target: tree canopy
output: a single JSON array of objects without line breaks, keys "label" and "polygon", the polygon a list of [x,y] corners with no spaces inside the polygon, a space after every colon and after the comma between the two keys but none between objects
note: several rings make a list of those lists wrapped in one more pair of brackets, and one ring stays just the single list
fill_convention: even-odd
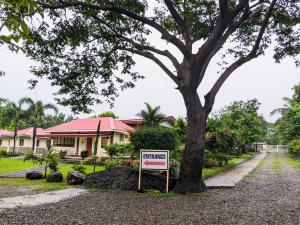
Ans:
[{"label": "tree canopy", "polygon": [[228,106],[222,109],[219,113],[208,119],[207,130],[207,149],[212,150],[226,152],[232,152],[237,151],[244,150],[245,146],[254,143],[252,142],[262,141],[265,139],[267,132],[267,123],[261,115],[259,115],[258,111],[260,104],[256,99],[251,100],[234,102]]},{"label": "tree canopy", "polygon": [[[198,1],[172,0],[158,1],[153,2],[141,0],[127,1],[55,1],[37,1],[38,5],[45,10],[48,20],[44,20],[36,26],[31,27],[31,38],[35,41],[27,46],[28,55],[39,61],[40,65],[33,70],[38,77],[46,77],[60,87],[58,94],[62,96],[58,101],[64,105],[69,105],[76,111],[88,111],[88,106],[102,101],[100,96],[105,96],[107,101],[112,103],[118,93],[118,88],[134,87],[134,82],[143,76],[134,71],[135,60],[132,55],[138,55],[153,61],[181,88],[188,84],[186,79],[192,80],[194,88],[198,87],[204,77],[207,66],[215,55],[220,52],[229,66],[224,68],[219,78],[206,96],[208,111],[213,103],[217,92],[231,73],[241,65],[263,54],[265,49],[275,42],[275,59],[279,62],[284,56],[291,55],[298,63],[299,44],[299,19],[300,3],[294,0],[252,1],[247,0],[235,1],[222,0],[218,1],[204,0]],[[179,58],[166,48],[162,49],[155,45],[149,38],[154,32],[159,32],[162,39],[178,49],[183,56]],[[187,75],[186,66],[193,69]],[[171,63],[165,64],[163,58]]]},{"label": "tree canopy", "polygon": [[282,100],[285,100],[285,103],[283,107],[275,110],[272,113],[280,112],[281,116],[275,123],[277,130],[277,134],[280,138],[282,142],[286,144],[287,143],[295,139],[300,139],[300,82],[299,84],[294,86],[293,90],[294,90],[293,96],[290,98],[286,97]]}]

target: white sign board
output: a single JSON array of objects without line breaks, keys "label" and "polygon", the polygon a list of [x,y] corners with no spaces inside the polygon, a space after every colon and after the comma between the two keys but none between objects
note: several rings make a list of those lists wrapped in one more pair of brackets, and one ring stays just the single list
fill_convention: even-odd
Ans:
[{"label": "white sign board", "polygon": [[141,150],[140,156],[141,164],[141,169],[144,170],[168,170],[169,166],[169,151],[167,150]]}]

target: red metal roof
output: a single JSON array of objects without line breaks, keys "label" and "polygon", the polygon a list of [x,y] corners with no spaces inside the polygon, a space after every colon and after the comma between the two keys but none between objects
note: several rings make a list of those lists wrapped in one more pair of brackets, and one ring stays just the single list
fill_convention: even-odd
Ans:
[{"label": "red metal roof", "polygon": [[[22,130],[18,130],[17,135],[20,136],[33,136],[33,127],[29,127],[31,128],[27,128]],[[40,137],[44,137],[48,135],[45,131],[45,130],[41,128],[37,128],[37,135],[35,136],[39,137],[40,135]]]},{"label": "red metal roof", "polygon": [[100,131],[116,131],[127,132],[135,130],[133,128],[118,120],[108,117],[103,117],[101,118],[90,118],[74,120],[67,123],[61,124],[47,129],[46,132],[66,132],[87,131],[96,131],[100,119],[101,122],[100,127]]},{"label": "red metal roof", "polygon": [[13,135],[13,132],[1,129],[0,130],[0,136],[9,136]]}]

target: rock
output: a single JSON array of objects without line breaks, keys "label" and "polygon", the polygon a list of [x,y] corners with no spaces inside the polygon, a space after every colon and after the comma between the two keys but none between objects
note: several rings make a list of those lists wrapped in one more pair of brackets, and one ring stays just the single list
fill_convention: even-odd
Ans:
[{"label": "rock", "polygon": [[49,182],[61,182],[63,180],[63,176],[61,172],[57,171],[55,172],[53,172],[47,175],[46,180]]},{"label": "rock", "polygon": [[43,178],[43,174],[40,172],[36,171],[33,171],[26,173],[26,178],[30,180],[34,180],[41,179]]},{"label": "rock", "polygon": [[[109,170],[94,173],[86,176],[85,186],[93,188],[112,189],[133,190],[137,190],[138,178],[138,171],[131,168],[125,167],[116,167]],[[144,190],[156,189],[162,191],[166,190],[166,178],[165,176],[148,173],[143,171],[142,174],[142,182],[141,189]],[[175,185],[177,180],[173,178],[169,178],[169,190],[173,189]]]},{"label": "rock", "polygon": [[78,171],[69,171],[66,178],[68,184],[71,185],[76,185],[84,183],[85,179],[85,175],[81,173]]}]

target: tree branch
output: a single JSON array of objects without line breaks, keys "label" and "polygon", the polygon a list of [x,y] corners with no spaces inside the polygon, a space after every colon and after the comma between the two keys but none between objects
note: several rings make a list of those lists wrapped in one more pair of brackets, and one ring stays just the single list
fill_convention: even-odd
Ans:
[{"label": "tree branch", "polygon": [[121,47],[118,49],[123,50],[142,56],[149,59],[153,61],[162,69],[163,69],[166,74],[177,84],[178,84],[178,78],[156,57],[150,52],[148,52],[140,51],[136,49],[126,48]]},{"label": "tree branch", "polygon": [[159,50],[152,46],[149,46],[138,43],[131,39],[119,33],[108,24],[107,22],[97,16],[91,15],[90,16],[104,24],[107,28],[111,30],[114,34],[116,36],[124,41],[128,42],[138,49],[143,49],[148,50],[163,56],[167,57],[173,64],[176,69],[178,69],[180,65],[177,59],[167,50]]},{"label": "tree branch", "polygon": [[204,106],[207,113],[208,115],[212,109],[215,99],[216,95],[224,83],[233,72],[242,65],[247,62],[257,57],[257,56],[262,53],[257,54],[258,50],[264,34],[268,25],[268,23],[275,5],[277,0],[272,0],[272,1],[262,22],[261,25],[260,29],[255,42],[251,50],[246,57],[242,57],[233,63],[226,69],[213,86],[211,90],[205,95],[205,106]]},{"label": "tree branch", "polygon": [[180,40],[175,36],[171,34],[165,29],[160,25],[153,20],[150,19],[146,17],[139,15],[121,7],[113,5],[101,5],[78,1],[74,0],[75,1],[64,1],[60,0],[58,5],[54,5],[46,3],[43,1],[37,1],[38,4],[44,8],[49,9],[60,9],[70,7],[74,7],[79,6],[97,10],[104,11],[111,11],[119,13],[128,17],[134,19],[150,26],[157,30],[157,31],[161,33],[161,38],[171,43],[177,47],[182,53],[185,57],[190,57],[190,53],[182,41]]},{"label": "tree branch", "polygon": [[189,47],[191,50],[192,44],[191,39],[189,34],[189,30],[187,25],[183,18],[181,17],[175,8],[171,0],[165,0],[165,3],[172,16],[175,21],[179,26],[182,31],[183,35],[185,39],[186,43]]}]

